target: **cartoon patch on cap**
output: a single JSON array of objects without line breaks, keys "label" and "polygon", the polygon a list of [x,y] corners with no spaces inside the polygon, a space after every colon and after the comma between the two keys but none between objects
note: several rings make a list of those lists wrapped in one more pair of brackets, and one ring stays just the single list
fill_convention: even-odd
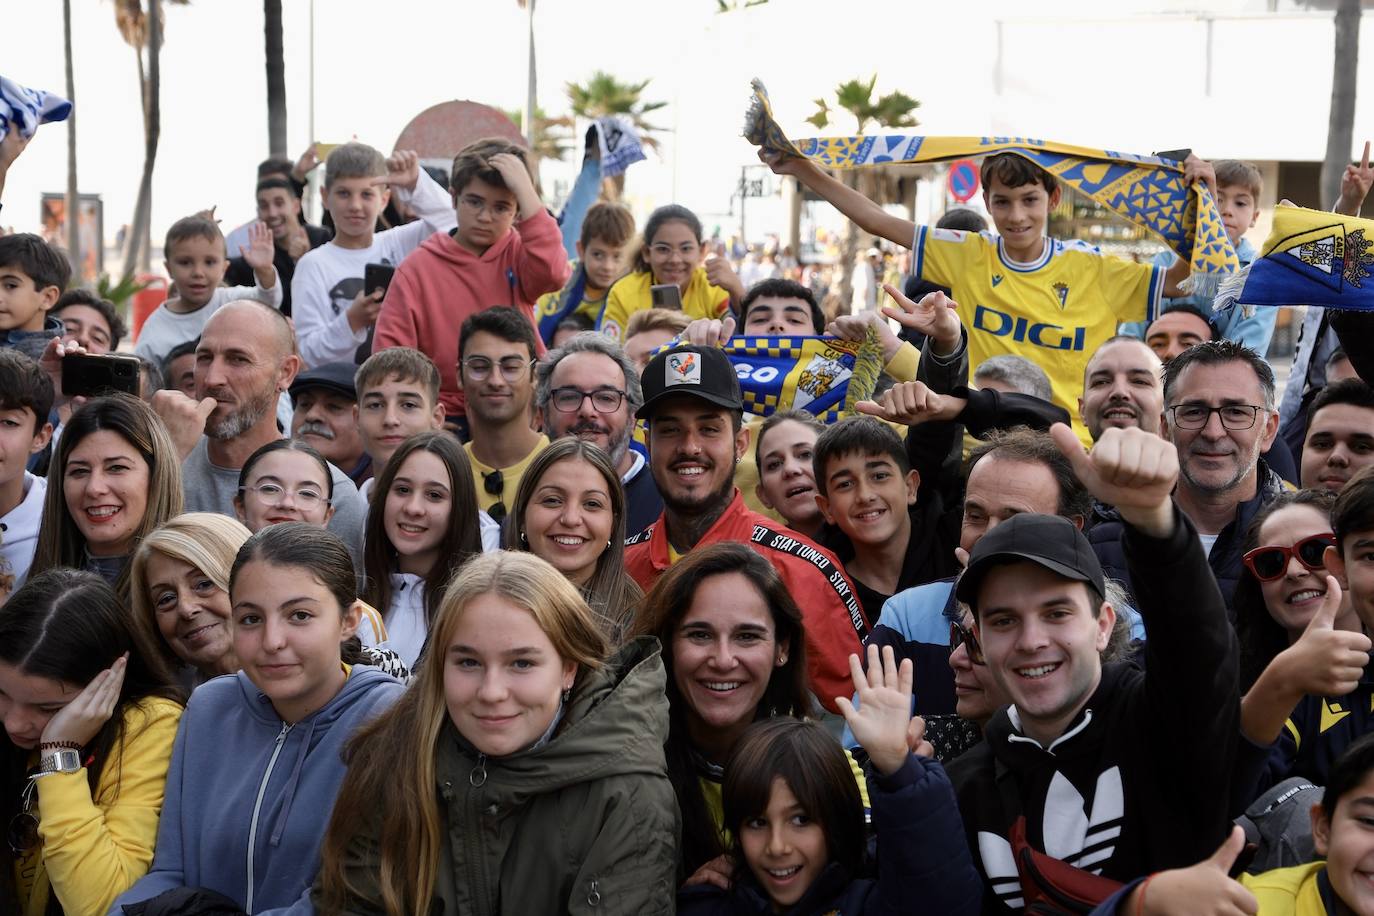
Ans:
[{"label": "cartoon patch on cap", "polygon": [[665,385],[670,387],[677,385],[701,385],[701,363],[696,353],[690,352],[670,354],[665,361]]}]

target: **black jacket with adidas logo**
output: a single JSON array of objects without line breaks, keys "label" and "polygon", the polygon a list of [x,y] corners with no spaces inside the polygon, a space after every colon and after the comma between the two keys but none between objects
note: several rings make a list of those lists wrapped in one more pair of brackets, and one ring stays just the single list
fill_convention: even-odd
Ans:
[{"label": "black jacket with adidas logo", "polygon": [[1046,749],[1020,732],[1014,708],[999,712],[987,726],[986,741],[949,764],[971,848],[985,881],[985,913],[1003,913],[1024,907],[1023,891],[1009,840],[1011,825],[1023,815],[1026,844],[1061,861],[1121,882],[1159,870],[1193,864],[1214,852],[1229,830],[1228,804],[1239,729],[1238,648],[1218,589],[1193,526],[1175,509],[1176,529],[1170,538],[1156,540],[1127,527],[1123,542],[1139,610],[1147,628],[1143,670],[1127,662],[1105,665],[1100,683],[1069,728]]}]

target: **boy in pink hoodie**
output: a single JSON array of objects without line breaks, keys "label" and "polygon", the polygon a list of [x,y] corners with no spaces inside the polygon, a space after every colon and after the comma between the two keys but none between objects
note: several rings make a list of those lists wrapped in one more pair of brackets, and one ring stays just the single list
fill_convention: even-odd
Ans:
[{"label": "boy in pink hoodie", "polygon": [[432,359],[441,373],[440,398],[447,416],[455,419],[465,414],[465,401],[457,376],[460,326],[468,316],[491,306],[504,305],[519,308],[538,331],[533,306],[540,295],[561,288],[569,274],[559,227],[544,206],[534,186],[523,149],[503,139],[483,139],[466,146],[454,160],[451,184],[458,225],[450,234],[435,233],[398,266],[377,319],[374,352],[397,345],[419,349]]}]

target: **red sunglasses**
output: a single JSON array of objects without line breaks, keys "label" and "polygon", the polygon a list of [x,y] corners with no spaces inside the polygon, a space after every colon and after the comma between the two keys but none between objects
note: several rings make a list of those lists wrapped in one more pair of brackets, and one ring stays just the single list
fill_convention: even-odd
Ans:
[{"label": "red sunglasses", "polygon": [[1312,571],[1324,571],[1323,559],[1326,549],[1335,545],[1334,533],[1323,533],[1310,536],[1297,542],[1290,547],[1274,546],[1257,547],[1244,554],[1243,563],[1260,581],[1272,581],[1283,577],[1292,558],[1296,557],[1303,566]]}]

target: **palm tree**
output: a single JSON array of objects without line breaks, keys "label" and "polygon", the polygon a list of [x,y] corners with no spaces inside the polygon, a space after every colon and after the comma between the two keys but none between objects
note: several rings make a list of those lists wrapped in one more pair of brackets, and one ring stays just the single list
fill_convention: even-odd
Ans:
[{"label": "palm tree", "polygon": [[[664,129],[648,123],[645,116],[668,105],[665,101],[645,102],[640,96],[651,80],[639,82],[622,82],[612,75],[598,69],[584,84],[566,83],[565,89],[574,116],[592,121],[610,115],[626,115],[638,131],[641,144],[647,148],[657,150],[660,144],[654,134]],[[602,195],[608,199],[617,200],[623,191],[624,173],[603,181]]]},{"label": "palm tree", "polygon": [[[872,126],[890,129],[915,127],[919,122],[911,113],[921,105],[918,100],[900,91],[894,91],[875,98],[876,74],[867,81],[853,79],[840,84],[835,90],[835,102],[839,108],[849,113],[855,120],[858,133],[863,134]],[[846,222],[840,265],[840,308],[848,308],[852,295],[852,270],[860,242],[860,233],[852,222]],[[845,170],[840,177],[847,186],[861,190],[868,196],[883,202],[876,192],[883,182],[870,168],[861,175],[857,170]],[[817,111],[807,121],[821,131],[830,125],[832,110],[826,98],[817,98]]]},{"label": "palm tree", "polygon": [[1326,151],[1320,176],[1321,206],[1327,206],[1338,198],[1342,174],[1350,159],[1353,137],[1353,123],[1356,99],[1357,64],[1362,10],[1360,0],[1339,0],[1334,19],[1334,65]]},{"label": "palm tree", "polygon": [[[151,241],[150,237],[152,178],[160,134],[160,49],[162,42],[163,17],[162,0],[147,0],[147,10],[143,5],[143,0],[115,0],[116,23],[123,40],[135,50],[144,122],[144,161],[134,215],[126,241],[123,272],[127,277],[136,270],[149,271],[151,264]],[[186,5],[190,0],[166,0],[170,3]]]},{"label": "palm tree", "polygon": [[76,113],[72,43],[71,10],[70,0],[63,0],[63,12],[66,95],[72,103],[72,109],[67,119],[67,181],[65,207],[66,213],[66,240],[67,254],[79,283],[81,276],[82,258],[80,248],[79,214],[80,204],[77,172],[76,133]]},{"label": "palm tree", "polygon": [[266,81],[269,137],[269,155],[274,158],[285,158],[287,154],[287,115],[284,64],[282,0],[264,0]]},{"label": "palm tree", "polygon": [[[571,117],[551,117],[540,107],[536,107],[534,115],[534,128],[531,152],[540,159],[564,160],[571,149],[571,130],[573,122]],[[516,109],[503,109],[504,113],[528,136],[524,128],[523,111]]]}]

